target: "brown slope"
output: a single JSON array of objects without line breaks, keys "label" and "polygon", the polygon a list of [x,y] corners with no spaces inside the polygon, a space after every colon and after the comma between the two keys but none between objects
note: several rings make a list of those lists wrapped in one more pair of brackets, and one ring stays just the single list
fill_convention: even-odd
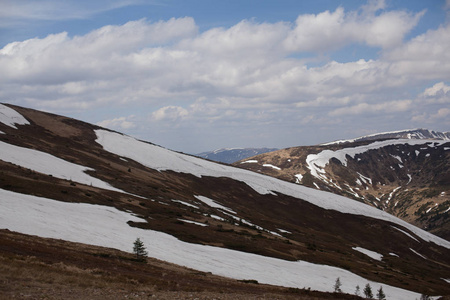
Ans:
[{"label": "brown slope", "polygon": [[[359,154],[354,157],[347,156],[347,163],[346,167],[338,159],[331,159],[329,163],[324,170],[329,182],[324,181],[312,176],[305,159],[310,155],[329,150],[336,151],[341,149],[357,147],[373,143],[373,141],[361,141],[363,142],[316,146],[294,147],[260,155],[235,163],[235,166],[262,173],[281,179],[314,188],[333,192],[379,208],[399,217],[410,223],[444,238],[450,241],[450,214],[448,210],[450,206],[450,142],[444,143],[437,147],[428,146],[425,142],[420,145],[411,145],[405,144],[391,145]],[[301,181],[295,176],[301,174]],[[276,169],[267,165],[280,167]],[[258,161],[248,163],[245,161]]]},{"label": "brown slope", "polygon": [[[431,294],[450,294],[450,287],[440,278],[450,278],[450,257],[448,249],[423,241],[420,244],[392,227],[390,223],[362,216],[351,215],[323,209],[297,198],[284,195],[261,195],[244,183],[225,177],[202,177],[170,171],[156,171],[131,160],[122,158],[105,151],[95,141],[95,126],[67,118],[18,107],[13,107],[32,123],[15,129],[0,124],[0,128],[5,134],[0,136],[1,141],[46,152],[61,158],[96,170],[90,174],[130,193],[146,198],[104,190],[56,178],[1,161],[0,188],[64,201],[92,203],[113,206],[119,209],[131,211],[145,218],[148,222],[130,225],[162,231],[173,235],[185,241],[218,246],[290,260],[302,260],[344,268],[369,279],[408,289]],[[212,208],[197,201],[193,195],[202,195],[214,199],[237,212],[239,217],[260,227],[248,225],[238,220],[234,220],[222,211]],[[355,245],[383,254],[383,261],[376,261],[352,249]],[[209,225],[204,227],[185,222],[179,219],[195,221]],[[190,207],[171,200],[182,200],[199,208]],[[429,259],[425,260],[412,252],[411,247]],[[274,235],[279,228],[291,232]],[[225,221],[216,220],[212,215],[221,216]],[[395,252],[399,257],[389,255]]]}]

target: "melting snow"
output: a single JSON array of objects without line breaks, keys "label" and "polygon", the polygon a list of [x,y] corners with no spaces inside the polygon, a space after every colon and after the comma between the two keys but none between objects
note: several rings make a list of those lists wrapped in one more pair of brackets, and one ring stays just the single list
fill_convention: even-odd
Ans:
[{"label": "melting snow", "polygon": [[213,200],[203,196],[195,196],[195,198],[206,204],[211,207],[216,208],[217,208],[230,212],[234,214],[237,214],[231,209],[226,207],[219,204]]},{"label": "melting snow", "polygon": [[0,104],[0,122],[10,127],[17,129],[16,125],[14,124],[21,125],[26,125],[30,124],[29,121],[16,111],[2,104]]},{"label": "melting snow", "polygon": [[383,255],[374,251],[369,250],[361,247],[352,247],[352,249],[362,253],[372,258],[373,259],[380,261],[382,261]]},{"label": "melting snow", "polygon": [[409,249],[417,255],[423,258],[423,259],[427,259],[427,258],[416,251],[414,249],[410,248]]},{"label": "melting snow", "polygon": [[396,159],[401,163],[403,163],[401,157],[399,156],[394,155],[390,154],[390,155]]},{"label": "melting snow", "polygon": [[160,232],[132,227],[127,224],[128,221],[144,222],[144,220],[125,212],[120,211],[112,207],[79,203],[67,203],[34,196],[20,194],[0,189],[0,228],[6,228],[10,230],[28,234],[114,248],[130,252],[134,241],[138,236],[143,241],[152,257],[205,272],[211,272],[217,275],[238,279],[253,279],[261,283],[298,288],[309,287],[314,290],[332,292],[335,279],[339,277],[343,285],[342,290],[346,293],[352,293],[356,285],[362,286],[369,282],[373,286],[382,285],[385,292],[392,299],[404,300],[419,298],[419,294],[398,288],[370,281],[348,271],[331,266],[314,264],[303,261],[289,261],[217,247],[194,244],[183,242],[170,235]]},{"label": "melting snow", "polygon": [[296,179],[296,183],[301,183],[303,176],[302,174],[297,174],[295,175]]},{"label": "melting snow", "polygon": [[203,226],[204,227],[209,225],[205,224],[194,221],[183,219],[177,219],[180,221],[193,224],[200,226]]},{"label": "melting snow", "polygon": [[398,228],[394,226],[390,226],[397,230],[403,233],[412,239],[416,240],[415,241],[420,243],[419,240],[418,240],[410,234],[406,232],[405,231]]},{"label": "melting snow", "polygon": [[21,147],[2,142],[0,141],[1,160],[15,164],[35,171],[41,173],[51,175],[58,178],[66,180],[71,180],[75,182],[113,191],[125,193],[124,191],[113,187],[107,183],[100,180],[85,173],[85,171],[94,171],[94,169],[72,163],[56,157],[47,153],[31,149]]},{"label": "melting snow", "polygon": [[[97,142],[102,145],[105,150],[121,156],[127,157],[151,168],[162,171],[169,170],[180,172],[189,173],[199,177],[203,176],[227,177],[244,182],[259,193],[276,195],[273,191],[304,200],[325,209],[332,209],[340,212],[366,216],[392,222],[408,229],[421,238],[427,241],[431,241],[437,244],[450,249],[450,242],[418,228],[400,219],[373,207],[345,197],[309,188],[246,170],[241,169],[215,163],[191,156],[178,153],[147,143],[139,141],[131,137],[104,130],[96,130],[97,138]],[[423,143],[422,141],[399,140],[398,143],[412,142]],[[376,144],[381,146],[386,141]]]},{"label": "melting snow", "polygon": [[246,160],[248,161],[241,162],[241,164],[248,163],[258,163],[258,161],[256,160]]},{"label": "melting snow", "polygon": [[198,209],[199,209],[199,207],[189,203],[179,200],[172,200],[172,202],[176,202],[184,205]]},{"label": "melting snow", "polygon": [[277,228],[279,229],[276,229],[282,233],[286,233],[291,234],[291,232],[286,230],[281,229]]},{"label": "melting snow", "polygon": [[278,167],[271,164],[263,164],[263,167],[269,167],[277,170],[281,170],[282,169]]},{"label": "melting snow", "polygon": [[391,252],[390,254],[389,252],[389,255],[397,257],[398,257],[400,256],[396,254]]}]

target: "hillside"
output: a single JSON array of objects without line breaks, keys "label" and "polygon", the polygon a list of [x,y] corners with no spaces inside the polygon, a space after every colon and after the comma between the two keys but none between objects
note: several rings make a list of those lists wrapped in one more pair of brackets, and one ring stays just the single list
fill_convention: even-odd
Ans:
[{"label": "hillside", "polygon": [[450,143],[447,133],[443,133],[420,129],[374,135],[345,141],[341,141],[315,146],[294,147],[256,156],[236,163],[239,167],[270,175],[288,181],[346,196],[386,211],[422,228],[450,240],[450,221],[449,217],[450,201]]},{"label": "hillside", "polygon": [[260,154],[278,150],[277,148],[232,148],[228,149],[220,149],[212,151],[204,152],[195,155],[196,156],[214,161],[230,164],[240,160]]},{"label": "hillside", "polygon": [[[340,278],[344,293],[353,294],[357,285],[362,288],[369,282],[374,290],[382,286],[389,299],[419,299],[421,293],[440,295],[450,295],[450,243],[380,210],[341,196],[309,188],[245,170],[216,163],[176,152],[80,121],[11,105],[0,105],[0,207],[0,228],[24,234],[110,248],[130,252],[134,240],[139,237],[143,240],[151,257],[203,272],[235,279],[286,287],[332,292],[336,278]],[[13,255],[22,255],[20,248],[12,251]]]}]

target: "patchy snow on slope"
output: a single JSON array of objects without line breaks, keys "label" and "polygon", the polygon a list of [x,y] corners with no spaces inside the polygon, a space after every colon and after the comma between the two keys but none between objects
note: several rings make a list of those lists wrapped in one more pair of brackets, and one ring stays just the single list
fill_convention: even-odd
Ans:
[{"label": "patchy snow on slope", "polygon": [[[424,240],[433,242],[439,245],[450,249],[450,242],[418,228],[402,220],[376,208],[342,196],[306,187],[254,172],[216,163],[165,149],[158,146],[140,141],[128,136],[104,130],[95,130],[97,141],[106,151],[134,160],[146,166],[160,171],[169,170],[191,174],[198,176],[226,177],[243,182],[260,194],[269,194],[276,195],[275,192],[301,199],[320,207],[350,214],[362,215],[395,223],[409,230]],[[397,143],[424,143],[424,141],[402,140]]]},{"label": "patchy snow on slope", "polygon": [[412,252],[421,257],[422,257],[422,258],[427,260],[427,258],[413,249],[411,248],[409,248]]},{"label": "patchy snow on slope", "polygon": [[188,223],[193,224],[204,227],[209,226],[206,224],[190,220],[182,219],[177,219],[180,221]]},{"label": "patchy snow on slope", "polygon": [[383,255],[377,252],[373,251],[360,247],[352,247],[352,249],[362,253],[372,258],[373,259],[380,261],[382,261]]},{"label": "patchy snow on slope", "polygon": [[47,153],[32,149],[25,148],[5,143],[0,141],[0,159],[6,162],[12,163],[32,170],[37,172],[54,176],[54,177],[66,180],[71,180],[78,183],[123,193],[126,193],[119,189],[113,187],[107,183],[85,173],[85,171],[94,171],[94,169],[72,163],[56,157]]},{"label": "patchy snow on slope", "polygon": [[199,209],[199,207],[184,201],[178,200],[172,200],[172,202],[174,202],[182,204],[186,206],[192,207],[198,209]]},{"label": "patchy snow on slope", "polygon": [[127,224],[128,221],[143,222],[143,219],[107,206],[78,203],[67,203],[29,195],[20,194],[0,189],[0,227],[23,233],[119,249],[123,251],[131,252],[134,240],[138,237],[142,240],[146,247],[150,256],[162,260],[201,271],[236,279],[249,279],[256,280],[260,283],[299,288],[309,287],[313,290],[332,292],[335,279],[339,277],[343,285],[341,289],[346,293],[353,293],[355,285],[364,286],[367,282],[374,286],[382,286],[387,296],[391,299],[406,300],[418,298],[419,294],[391,286],[370,281],[346,270],[330,266],[314,264],[303,261],[289,261],[217,247],[189,243],[181,241],[170,235],[160,232],[132,227]]},{"label": "patchy snow on slope", "polygon": [[390,226],[397,230],[401,232],[417,242],[421,243],[420,242],[419,240],[418,240],[410,234],[409,233],[394,226]]},{"label": "patchy snow on slope", "polygon": [[248,163],[258,163],[258,161],[256,160],[249,160],[241,162],[241,164]]},{"label": "patchy snow on slope", "polygon": [[401,163],[403,163],[401,157],[399,156],[393,155],[391,154],[389,155],[396,159]]},{"label": "patchy snow on slope", "polygon": [[301,174],[297,174],[293,176],[297,179],[296,180],[295,182],[298,184],[300,184],[303,178],[303,175]]},{"label": "patchy snow on slope", "polygon": [[263,167],[269,167],[277,170],[281,170],[282,169],[278,167],[271,164],[263,164]]},{"label": "patchy snow on slope", "polygon": [[411,145],[422,145],[428,143],[435,143],[439,145],[445,143],[445,141],[439,142],[432,140],[418,140],[400,139],[398,140],[393,140],[379,141],[371,143],[367,145],[349,148],[346,148],[334,151],[330,150],[324,150],[317,154],[309,154],[306,159],[306,162],[311,172],[311,174],[317,178],[322,179],[322,174],[325,173],[324,169],[331,159],[334,158],[338,159],[344,166],[347,166],[347,156],[354,158],[356,154],[361,154],[368,151],[374,149],[378,149],[390,145],[408,144]]},{"label": "patchy snow on slope", "polygon": [[237,213],[231,209],[219,204],[215,201],[206,197],[202,196],[195,196],[195,198],[199,200],[209,206],[214,208],[218,208],[232,213],[235,214]]},{"label": "patchy snow on slope", "polygon": [[0,104],[0,122],[6,125],[15,129],[17,129],[16,125],[14,124],[21,125],[28,125],[30,124],[28,120],[16,111],[13,109],[6,106],[2,104]]}]

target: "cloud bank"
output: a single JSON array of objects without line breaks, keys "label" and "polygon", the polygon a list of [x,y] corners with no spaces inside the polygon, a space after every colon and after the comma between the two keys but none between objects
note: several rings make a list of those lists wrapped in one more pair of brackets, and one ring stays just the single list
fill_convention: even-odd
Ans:
[{"label": "cloud bank", "polygon": [[[0,101],[73,115],[96,111],[115,110],[113,117],[106,119],[91,117],[88,121],[125,132],[175,149],[193,152],[228,146],[273,146],[282,147],[323,142],[381,131],[426,126],[436,130],[448,130],[450,98],[450,24],[445,24],[410,39],[405,39],[427,11],[415,13],[398,10],[387,10],[383,1],[372,1],[355,11],[347,11],[342,7],[316,14],[299,15],[294,22],[260,23],[250,20],[244,20],[228,28],[216,27],[200,33],[194,18],[186,17],[153,22],[144,19],[102,27],[80,36],[71,36],[66,32],[53,33],[45,37],[9,43],[0,50]],[[376,58],[341,61],[329,58],[337,51],[343,51],[351,46],[361,50],[375,49],[378,53]]]}]

